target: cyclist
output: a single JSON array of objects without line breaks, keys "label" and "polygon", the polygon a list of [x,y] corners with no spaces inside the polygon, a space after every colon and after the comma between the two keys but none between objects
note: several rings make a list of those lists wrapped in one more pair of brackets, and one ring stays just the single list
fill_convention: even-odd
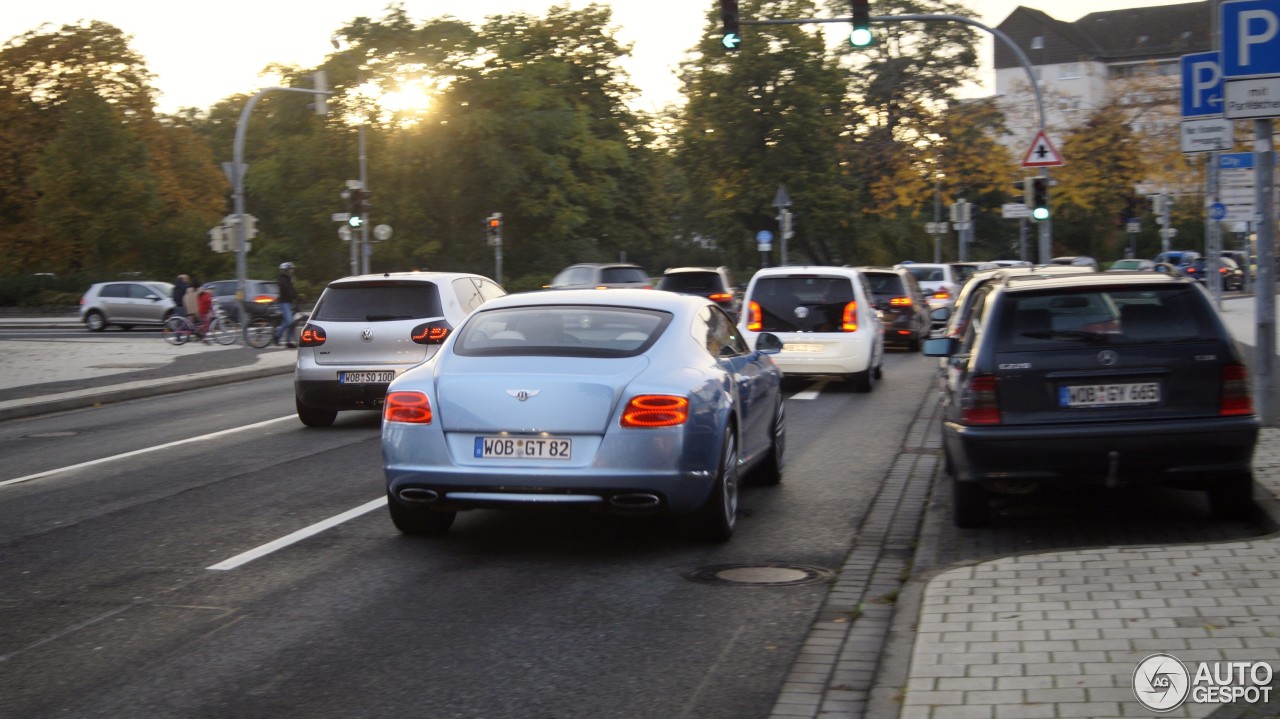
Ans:
[{"label": "cyclist", "polygon": [[282,313],[281,322],[277,327],[273,335],[272,344],[279,345],[282,334],[286,336],[286,348],[296,348],[289,335],[285,335],[289,330],[294,318],[293,304],[299,298],[293,283],[294,264],[290,262],[285,262],[279,265],[280,274],[278,278],[279,292],[277,303]]},{"label": "cyclist", "polygon": [[[196,325],[196,332],[203,337],[207,333],[213,318],[213,300],[212,291],[210,287],[206,285],[200,289],[197,295],[197,313],[199,321]],[[207,337],[204,342],[208,343]]]}]

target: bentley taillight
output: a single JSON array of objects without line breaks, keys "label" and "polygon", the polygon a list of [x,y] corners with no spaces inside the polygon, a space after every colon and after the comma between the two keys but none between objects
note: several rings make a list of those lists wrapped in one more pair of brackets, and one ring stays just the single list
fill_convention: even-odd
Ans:
[{"label": "bentley taillight", "polygon": [[673,426],[683,424],[688,418],[688,401],[685,397],[670,395],[638,395],[630,400],[623,412],[620,424],[624,427],[649,428]]},{"label": "bentley taillight", "polygon": [[417,391],[393,391],[386,394],[383,411],[384,420],[390,422],[412,423],[417,424],[431,424],[433,417],[430,402],[425,394]]}]

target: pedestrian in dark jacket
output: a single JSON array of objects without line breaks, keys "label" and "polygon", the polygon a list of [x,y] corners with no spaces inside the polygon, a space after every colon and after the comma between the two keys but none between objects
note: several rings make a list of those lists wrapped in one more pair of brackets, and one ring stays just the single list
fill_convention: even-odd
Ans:
[{"label": "pedestrian in dark jacket", "polygon": [[[273,337],[272,344],[279,345],[281,337],[289,330],[294,318],[293,304],[298,300],[298,295],[293,283],[294,264],[290,262],[284,262],[279,266],[280,272],[277,282],[279,286],[279,293],[276,301],[282,312],[281,324],[277,327]],[[286,336],[286,347],[295,349],[296,345],[291,341],[291,337]]]}]

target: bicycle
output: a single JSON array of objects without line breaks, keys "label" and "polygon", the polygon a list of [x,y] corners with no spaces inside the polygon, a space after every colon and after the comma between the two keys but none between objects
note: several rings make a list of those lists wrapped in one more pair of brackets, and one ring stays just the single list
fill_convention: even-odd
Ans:
[{"label": "bicycle", "polygon": [[216,307],[213,316],[206,331],[202,334],[186,315],[173,314],[162,325],[162,336],[167,343],[176,346],[198,340],[212,341],[225,346],[235,343],[239,334],[239,324]]},{"label": "bicycle", "polygon": [[[271,343],[275,335],[276,328],[284,322],[284,318],[278,306],[273,303],[268,317],[259,315],[250,320],[245,326],[243,332],[246,344],[257,349],[265,348]],[[307,316],[296,313],[294,317],[290,319],[287,327],[282,334],[282,338],[287,345],[298,345],[299,326],[305,323]]]}]

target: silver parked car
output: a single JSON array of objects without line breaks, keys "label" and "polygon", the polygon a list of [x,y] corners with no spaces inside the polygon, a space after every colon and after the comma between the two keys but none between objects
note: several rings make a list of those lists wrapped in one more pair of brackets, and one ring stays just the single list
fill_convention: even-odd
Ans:
[{"label": "silver parked car", "polygon": [[491,279],[479,275],[441,272],[410,272],[348,277],[331,282],[324,290],[300,335],[294,385],[298,416],[307,427],[331,426],[339,410],[380,409],[388,386],[396,376],[432,357],[451,332],[468,314],[486,302],[506,294],[505,290]]},{"label": "silver parked car", "polygon": [[173,285],[169,282],[132,280],[99,283],[92,285],[80,299],[80,318],[89,331],[101,331],[114,324],[127,331],[136,326],[161,326],[176,308],[172,298]]},{"label": "silver parked car", "polygon": [[403,533],[426,534],[447,531],[459,510],[482,508],[572,508],[628,514],[677,513],[691,516],[698,534],[715,542],[729,539],[736,524],[741,474],[756,468],[760,483],[779,482],[785,434],[781,374],[769,356],[782,347],[777,337],[763,332],[753,351],[721,308],[704,297],[638,290],[615,290],[607,292],[555,291],[511,295],[490,302],[469,317],[433,359],[396,378],[389,390],[383,416],[382,446],[391,520]]}]

